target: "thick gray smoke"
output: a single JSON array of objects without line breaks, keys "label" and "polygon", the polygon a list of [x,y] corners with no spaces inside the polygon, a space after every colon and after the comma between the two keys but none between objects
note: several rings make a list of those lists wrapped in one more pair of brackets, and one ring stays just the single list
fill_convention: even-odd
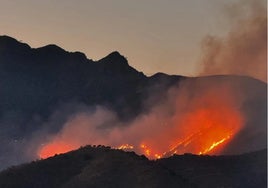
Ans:
[{"label": "thick gray smoke", "polygon": [[201,75],[229,74],[244,75],[250,76],[265,82],[267,81],[267,11],[266,2],[262,0],[243,0],[236,4],[229,5],[225,8],[228,18],[230,20],[231,28],[226,37],[222,38],[214,36],[207,36],[203,42],[203,54]]}]

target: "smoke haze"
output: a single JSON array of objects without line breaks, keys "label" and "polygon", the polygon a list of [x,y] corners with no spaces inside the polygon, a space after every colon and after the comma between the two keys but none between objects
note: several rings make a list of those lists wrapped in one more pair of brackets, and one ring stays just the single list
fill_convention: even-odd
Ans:
[{"label": "smoke haze", "polygon": [[229,5],[225,7],[226,12],[231,24],[231,29],[225,38],[221,38],[214,36],[207,36],[203,42],[203,54],[201,75],[230,74],[245,75],[253,77],[266,82],[267,80],[267,12],[266,3],[260,0],[254,1],[240,1],[240,3]]},{"label": "smoke haze", "polygon": [[[248,98],[255,97],[253,93],[252,96],[245,95],[244,91],[250,90],[250,88],[243,89],[242,82],[232,82],[232,78],[226,79],[222,77],[211,79],[209,76],[204,78],[188,79],[180,82],[180,84],[175,87],[170,88],[167,92],[167,100],[162,103],[151,104],[150,112],[141,114],[133,120],[129,122],[120,121],[115,112],[113,112],[104,107],[98,107],[93,111],[85,111],[73,114],[68,119],[61,130],[56,134],[48,137],[48,141],[43,143],[37,152],[40,158],[44,158],[52,156],[56,153],[63,153],[77,148],[84,145],[106,145],[116,148],[123,146],[132,146],[126,148],[145,155],[151,159],[168,156],[175,154],[191,153],[200,154],[236,154],[261,149],[265,146],[264,141],[265,137],[254,133],[265,131],[265,122],[259,121],[259,125],[253,127],[254,131],[252,135],[252,123],[255,123],[258,117],[250,117],[243,109]],[[247,130],[241,135],[256,140],[253,145],[250,140],[243,140],[234,147],[228,150],[228,145],[236,145],[232,143],[241,132],[241,130]],[[214,149],[213,144],[218,146]],[[249,118],[255,118],[253,121]]]},{"label": "smoke haze", "polygon": [[[84,145],[106,145],[116,148],[125,148],[147,156],[152,159],[188,152],[199,154],[235,154],[253,151],[267,147],[267,84],[244,76],[211,76],[199,78],[186,78],[159,74],[154,77],[147,77],[130,67],[127,62],[119,53],[115,53],[103,62],[89,62],[83,54],[70,54],[52,46],[43,49],[19,48],[22,44],[12,41],[11,52],[0,56],[6,64],[1,65],[1,88],[4,92],[1,96],[2,104],[7,107],[1,110],[0,125],[0,139],[3,146],[0,150],[0,168],[39,158],[46,158],[55,154],[70,151]],[[210,36],[205,39],[203,44],[204,50],[201,75],[220,74],[232,74],[247,75],[266,82],[267,27],[266,8],[258,1],[241,1],[241,4],[236,4],[226,8],[232,24],[232,29],[225,38]],[[159,83],[159,77],[165,77],[167,82]],[[48,59],[47,54],[53,55]],[[120,110],[124,112],[120,117]],[[3,49],[8,48],[3,44]],[[19,55],[15,53],[17,48]]]}]

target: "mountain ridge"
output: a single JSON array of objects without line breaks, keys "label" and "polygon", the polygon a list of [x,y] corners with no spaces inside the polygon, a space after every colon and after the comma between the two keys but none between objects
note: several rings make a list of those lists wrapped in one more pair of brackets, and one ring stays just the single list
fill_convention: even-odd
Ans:
[{"label": "mountain ridge", "polygon": [[[0,37],[0,84],[1,88],[0,93],[0,142],[5,143],[0,150],[1,168],[20,163],[25,161],[29,161],[29,157],[24,153],[24,149],[31,140],[33,135],[44,129],[50,134],[56,134],[68,120],[69,116],[79,112],[83,109],[89,109],[93,111],[98,106],[102,106],[115,113],[120,120],[126,124],[134,120],[141,115],[150,113],[154,106],[165,102],[171,88],[179,89],[184,81],[192,83],[193,87],[197,87],[201,84],[205,85],[213,83],[213,87],[217,88],[219,83],[231,84],[231,86],[242,92],[247,100],[243,107],[244,111],[250,118],[248,131],[256,134],[252,137],[256,140],[250,140],[251,137],[244,136],[241,142],[246,141],[245,149],[260,148],[268,147],[262,142],[266,135],[265,126],[267,95],[267,84],[249,77],[228,75],[222,76],[192,77],[187,77],[176,75],[170,75],[163,73],[157,73],[151,76],[147,76],[131,67],[128,63],[126,58],[116,51],[97,61],[90,60],[82,52],[68,52],[58,46],[52,45],[35,49],[10,37],[4,36]],[[254,147],[260,143],[262,143],[261,147]],[[256,127],[261,129],[256,132]],[[193,94],[198,96],[198,92]]]}]

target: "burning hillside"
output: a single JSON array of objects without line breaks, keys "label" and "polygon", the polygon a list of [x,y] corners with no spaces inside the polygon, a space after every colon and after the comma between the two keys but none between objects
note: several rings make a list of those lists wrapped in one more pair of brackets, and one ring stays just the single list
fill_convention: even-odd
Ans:
[{"label": "burning hillside", "polygon": [[57,153],[63,153],[87,144],[96,145],[105,145],[124,150],[132,150],[139,154],[143,154],[151,159],[157,159],[175,154],[191,153],[196,154],[221,154],[224,149],[236,136],[245,125],[245,118],[243,113],[240,108],[243,102],[234,86],[225,82],[209,82],[201,80],[188,80],[173,88],[168,91],[168,96],[163,104],[156,104],[148,114],[142,114],[130,123],[119,121],[115,114],[100,107],[95,113],[83,113],[77,114],[67,122],[61,131],[40,147],[38,154],[41,158],[46,158],[52,156]]}]

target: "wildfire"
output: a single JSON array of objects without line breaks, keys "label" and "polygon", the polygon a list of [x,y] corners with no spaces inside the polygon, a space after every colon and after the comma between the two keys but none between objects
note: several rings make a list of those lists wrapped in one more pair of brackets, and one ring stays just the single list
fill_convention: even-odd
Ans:
[{"label": "wildfire", "polygon": [[[199,130],[182,139],[178,140],[177,143],[172,146],[168,147],[166,151],[161,152],[152,146],[150,146],[144,142],[138,146],[133,145],[129,144],[123,144],[117,147],[113,147],[116,149],[129,151],[131,150],[143,154],[147,157],[151,159],[159,159],[164,157],[168,157],[174,154],[192,153],[201,155],[204,154],[213,154],[214,152],[223,148],[224,144],[227,144],[227,141],[231,139],[233,135],[237,130],[232,130],[228,129],[228,126],[212,126],[207,127]],[[56,154],[64,153],[74,149],[79,146],[74,145],[67,142],[67,143],[60,141],[55,141],[46,145],[39,151],[40,158],[46,158],[52,156]]]},{"label": "wildfire", "polygon": [[[137,122],[125,126],[124,130],[116,128],[105,132],[105,133],[100,132],[102,129],[95,128],[94,126],[87,126],[92,123],[87,122],[87,117],[81,117],[74,120],[63,129],[58,136],[40,148],[39,155],[42,159],[52,156],[57,153],[63,153],[77,148],[83,145],[91,144],[110,145],[112,148],[129,151],[134,151],[138,154],[142,154],[151,159],[158,159],[171,156],[175,154],[193,153],[194,154],[220,154],[242,128],[244,123],[244,118],[229,90],[221,89],[216,92],[208,91],[204,93],[198,93],[198,97],[191,98],[186,105],[181,107],[182,101],[174,102],[175,109],[172,115],[168,116],[162,116],[158,114],[149,115]],[[72,135],[81,135],[75,137]],[[93,122],[98,122],[99,121],[93,120]],[[114,138],[116,137],[116,145]]]},{"label": "wildfire", "polygon": [[39,157],[44,159],[55,155],[56,154],[66,153],[66,152],[76,149],[76,147],[72,144],[64,142],[59,141],[57,142],[53,142],[49,144],[43,146],[39,152]]},{"label": "wildfire", "polygon": [[210,147],[206,149],[202,152],[199,152],[199,155],[205,154],[211,151],[216,147],[224,142],[231,137],[230,136],[229,134],[226,138],[224,138],[217,142],[213,142],[213,143]]},{"label": "wildfire", "polygon": [[130,150],[134,149],[134,146],[133,146],[129,144],[124,144],[118,147],[116,147],[116,149],[123,150]]}]

